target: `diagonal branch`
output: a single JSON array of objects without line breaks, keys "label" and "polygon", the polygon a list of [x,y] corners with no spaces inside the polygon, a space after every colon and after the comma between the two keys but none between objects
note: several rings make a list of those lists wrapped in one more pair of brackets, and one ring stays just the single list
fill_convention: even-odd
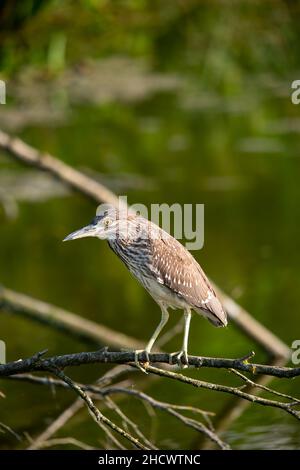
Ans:
[{"label": "diagonal branch", "polygon": [[77,384],[60,370],[54,367],[49,367],[48,370],[58,377],[67,384],[73,390],[77,393],[86,404],[92,415],[97,423],[100,427],[104,424],[116,432],[129,441],[137,448],[143,450],[147,450],[147,448],[137,439],[114,423],[100,412],[100,411],[95,405],[89,395]]},{"label": "diagonal branch", "polygon": [[33,166],[48,172],[69,186],[99,203],[106,202],[116,206],[118,203],[118,197],[111,191],[103,185],[81,172],[75,169],[49,154],[41,152],[26,143],[18,138],[12,137],[8,134],[0,130],[0,147],[8,152],[10,155],[28,165]]},{"label": "diagonal branch", "polygon": [[143,348],[143,342],[110,328],[102,324],[94,322],[81,316],[51,304],[18,292],[12,290],[0,285],[0,309],[11,312],[53,327],[86,341],[90,344],[98,346],[102,344],[108,344],[112,347],[121,348]]},{"label": "diagonal branch", "polygon": [[[49,441],[51,437],[57,433],[60,429],[64,427],[69,420],[84,407],[84,403],[80,398],[78,398],[58,415],[56,419],[30,443],[28,450],[35,450],[41,447],[45,441]],[[29,374],[23,374],[14,376],[15,379],[23,380],[30,383],[38,383],[49,386],[51,388],[58,386],[62,386],[68,389],[68,385],[64,382],[51,376],[47,377],[39,377]],[[112,381],[128,372],[128,370],[132,370],[131,366],[117,365],[106,373],[95,382],[99,385],[104,386],[110,385]],[[108,428],[104,430],[110,442],[114,442],[117,448],[121,448]],[[83,391],[88,391],[85,387]]]}]

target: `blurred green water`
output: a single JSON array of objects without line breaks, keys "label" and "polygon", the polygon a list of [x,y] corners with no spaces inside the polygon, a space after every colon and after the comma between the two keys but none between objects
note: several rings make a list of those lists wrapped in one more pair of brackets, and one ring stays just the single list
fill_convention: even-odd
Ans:
[{"label": "blurred green water", "polygon": [[[205,203],[205,244],[203,250],[194,254],[205,270],[225,291],[231,294],[259,320],[290,345],[299,335],[298,295],[299,279],[299,124],[300,108],[290,103],[291,81],[299,77],[299,61],[295,49],[298,33],[298,2],[272,2],[272,10],[263,2],[243,2],[233,10],[227,1],[221,5],[190,1],[185,9],[169,1],[161,10],[156,1],[152,11],[147,1],[138,16],[135,2],[119,3],[131,13],[128,20],[103,15],[98,23],[92,20],[81,1],[83,12],[82,24],[77,20],[73,31],[66,28],[66,68],[58,77],[67,73],[68,67],[87,56],[97,58],[118,53],[130,55],[135,62],[142,57],[150,69],[144,74],[134,75],[137,85],[145,87],[145,76],[153,84],[153,72],[178,77],[180,85],[168,91],[149,86],[141,97],[125,97],[114,88],[109,100],[76,100],[68,87],[45,75],[49,62],[38,59],[30,65],[38,71],[38,77],[23,80],[29,96],[20,98],[29,106],[39,102],[39,109],[62,109],[63,118],[60,122],[29,119],[33,114],[27,112],[25,121],[17,128],[13,118],[9,129],[37,147],[53,153],[72,165],[92,169],[112,181],[116,176],[124,184],[119,192],[127,194],[129,202],[156,203]],[[78,194],[37,203],[20,201],[18,218],[10,221],[1,210],[0,279],[6,286],[61,306],[146,341],[159,321],[159,309],[103,242],[90,239],[63,245],[61,241],[67,233],[85,224],[93,217],[96,207]],[[34,436],[53,420],[74,397],[70,393],[58,391],[55,396],[48,390],[31,386],[4,382],[1,387],[8,397],[2,401],[1,420],[21,434],[25,431]],[[299,425],[279,412],[253,406],[230,427],[224,438],[236,448],[299,448]],[[87,346],[64,335],[2,312],[0,317],[1,337],[7,344],[9,361],[48,347],[51,354],[83,350]],[[216,329],[196,315],[191,324],[190,353],[238,358],[254,348],[260,361],[265,358],[260,349],[230,325],[225,331]],[[199,444],[193,431],[182,432],[181,424],[160,413],[157,421],[149,417],[142,406],[125,401],[124,408],[130,414],[139,412],[142,430],[152,430],[160,447],[193,448]],[[225,406],[227,398],[161,380],[147,390],[158,398],[220,412]],[[27,26],[29,36],[44,24],[45,32],[39,44],[29,43],[23,54],[32,57],[49,57],[43,49],[52,42],[47,29],[54,26],[51,11],[45,11]],[[72,435],[99,447],[99,431],[84,411],[59,435]],[[102,374],[104,369],[93,367],[72,372],[72,377],[88,382]],[[1,109],[1,125],[6,126],[9,111],[23,112],[16,95],[11,94],[11,105]],[[200,371],[193,375],[230,384],[235,380],[225,374]],[[7,45],[3,66],[5,71],[20,67],[20,77],[26,76],[25,65],[11,64]],[[294,394],[298,392],[297,381],[274,383],[279,390]],[[20,166],[1,155],[1,170],[21,171]],[[20,446],[13,437],[3,435],[0,442],[3,448]],[[34,92],[36,86],[48,89],[53,86],[54,92],[43,102],[41,88]],[[168,350],[177,350],[182,338],[176,337],[168,346]],[[125,90],[133,79],[124,64]],[[180,312],[172,312],[170,326],[179,319]],[[68,42],[73,40],[82,46],[75,52]],[[128,175],[138,181],[138,185],[128,183]],[[90,42],[84,42],[88,24]]]}]

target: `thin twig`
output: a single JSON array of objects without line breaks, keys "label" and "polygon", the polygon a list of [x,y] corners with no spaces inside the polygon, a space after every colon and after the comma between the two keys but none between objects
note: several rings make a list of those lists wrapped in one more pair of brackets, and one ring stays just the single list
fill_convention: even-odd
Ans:
[{"label": "thin twig", "polygon": [[[251,387],[260,389],[261,390],[266,391],[271,394],[281,397],[285,398],[296,404],[300,404],[300,399],[298,399],[290,395],[280,392],[279,392],[264,385],[253,381],[241,373],[233,369],[229,369],[229,371],[233,373],[243,380],[246,384],[251,386]],[[242,387],[239,388],[242,389]]]},{"label": "thin twig", "polygon": [[104,396],[104,400],[108,407],[117,413],[119,417],[123,420],[124,424],[132,428],[133,432],[137,433],[136,434],[139,438],[148,448],[152,450],[156,450],[158,449],[141,431],[136,423],[132,421],[110,397],[103,394],[101,395]]},{"label": "thin twig", "polygon": [[39,443],[35,448],[36,449],[49,448],[55,446],[67,445],[71,445],[79,448],[83,450],[96,450],[96,448],[91,446],[76,439],[71,437],[66,437],[68,438],[58,438],[45,441]]},{"label": "thin twig", "polygon": [[0,423],[0,429],[5,430],[3,431],[7,432],[12,435],[19,441],[23,440],[22,439],[22,437],[12,429],[12,428],[5,424],[1,422]]}]

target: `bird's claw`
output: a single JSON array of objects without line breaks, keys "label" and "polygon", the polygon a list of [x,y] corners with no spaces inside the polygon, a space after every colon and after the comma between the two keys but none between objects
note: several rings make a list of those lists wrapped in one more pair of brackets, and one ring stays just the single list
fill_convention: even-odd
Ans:
[{"label": "bird's claw", "polygon": [[180,350],[182,351],[171,353],[170,356],[170,364],[173,364],[173,358],[176,357],[176,361],[178,366],[184,368],[188,368],[189,366],[188,356],[187,351],[183,350]]},{"label": "bird's claw", "polygon": [[[143,373],[148,374],[148,373],[145,366],[147,366],[149,363],[149,355],[148,351],[144,350],[136,350],[135,353],[135,361],[134,361],[137,368],[141,370]],[[140,354],[144,354],[146,358],[146,361],[142,363],[140,362],[139,357]]]}]

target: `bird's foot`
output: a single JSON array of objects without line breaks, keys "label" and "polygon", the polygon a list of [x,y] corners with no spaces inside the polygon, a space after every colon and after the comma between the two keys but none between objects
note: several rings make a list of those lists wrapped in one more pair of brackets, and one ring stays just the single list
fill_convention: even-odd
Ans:
[{"label": "bird's foot", "polygon": [[173,358],[176,357],[176,361],[178,366],[183,368],[187,368],[189,367],[188,356],[187,351],[183,350],[182,350],[170,354],[170,364],[173,364]]},{"label": "bird's foot", "polygon": [[[137,368],[139,368],[143,373],[148,374],[148,373],[145,366],[147,366],[149,363],[149,354],[147,350],[135,350],[135,361],[134,361]],[[139,355],[144,353],[146,360],[145,362],[141,362],[139,359]]]}]

